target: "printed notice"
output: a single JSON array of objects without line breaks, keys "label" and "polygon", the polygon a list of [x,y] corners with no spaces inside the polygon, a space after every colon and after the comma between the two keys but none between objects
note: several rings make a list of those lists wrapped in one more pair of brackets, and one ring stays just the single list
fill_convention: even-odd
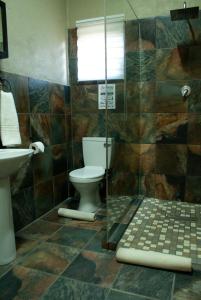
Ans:
[{"label": "printed notice", "polygon": [[106,85],[104,84],[99,84],[98,87],[98,95],[99,93],[98,102],[98,108],[101,109],[106,109],[106,96],[107,98],[107,108],[110,109],[116,109],[115,88],[115,84],[107,84],[107,94],[106,91]]}]

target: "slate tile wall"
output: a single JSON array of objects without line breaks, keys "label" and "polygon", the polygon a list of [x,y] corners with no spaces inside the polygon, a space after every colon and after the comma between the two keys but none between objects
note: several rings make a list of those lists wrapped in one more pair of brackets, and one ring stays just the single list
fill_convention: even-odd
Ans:
[{"label": "slate tile wall", "polygon": [[22,142],[21,148],[27,148],[32,141],[42,141],[45,146],[45,152],[32,157],[31,162],[20,169],[18,173],[13,175],[11,179],[11,184],[15,230],[20,229],[51,209],[62,201],[68,197],[68,179],[67,172],[72,159],[71,150],[71,115],[69,86],[65,86],[9,73],[1,73],[1,76],[9,81],[15,101],[19,119]]},{"label": "slate tile wall", "polygon": [[[183,201],[201,203],[200,188],[199,188],[201,153],[199,133],[200,108],[201,56],[200,48],[201,42],[201,19],[186,21],[178,21],[172,22],[169,17],[157,17],[151,20],[145,20],[141,27],[151,22],[155,24],[156,31],[155,40],[155,48],[152,52],[152,57],[149,57],[149,64],[143,64],[142,69],[148,69],[146,73],[155,68],[155,77],[147,77],[146,82],[141,78],[146,85],[149,80],[149,86],[146,91],[147,96],[139,98],[144,111],[144,98],[151,104],[146,111],[147,117],[147,126],[153,130],[148,133],[149,139],[145,140],[147,148],[150,140],[150,147],[154,145],[155,149],[147,159],[154,160],[152,169],[147,170],[146,175],[142,169],[140,169],[141,177],[141,190],[144,194],[162,199],[167,199],[174,200],[179,199]],[[180,90],[182,86],[187,84],[191,86],[192,92],[188,99],[184,99],[181,95]],[[141,89],[141,95],[146,92]],[[141,156],[141,165],[143,160]]]}]

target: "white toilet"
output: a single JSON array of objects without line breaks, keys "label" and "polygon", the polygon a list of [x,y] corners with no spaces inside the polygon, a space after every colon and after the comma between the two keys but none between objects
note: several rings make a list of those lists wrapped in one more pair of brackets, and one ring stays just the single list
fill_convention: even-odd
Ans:
[{"label": "white toilet", "polygon": [[[99,185],[104,176],[106,167],[106,137],[83,137],[82,141],[83,153],[85,167],[71,171],[69,175],[69,179],[80,194],[80,199],[79,210],[89,212],[95,212],[100,204]],[[110,166],[112,153],[113,143],[113,138],[108,138],[108,169]]]}]

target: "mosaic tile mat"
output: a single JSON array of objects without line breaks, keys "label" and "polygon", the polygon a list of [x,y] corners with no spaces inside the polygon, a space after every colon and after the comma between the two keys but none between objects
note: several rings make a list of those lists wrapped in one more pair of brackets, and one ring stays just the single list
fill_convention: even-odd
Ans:
[{"label": "mosaic tile mat", "polygon": [[191,257],[193,262],[194,263],[201,264],[201,205],[182,202],[170,201],[163,201],[151,198],[145,198],[142,203],[136,214],[133,218],[122,238],[117,246],[120,247],[133,248],[142,250],[153,251],[187,257]]}]

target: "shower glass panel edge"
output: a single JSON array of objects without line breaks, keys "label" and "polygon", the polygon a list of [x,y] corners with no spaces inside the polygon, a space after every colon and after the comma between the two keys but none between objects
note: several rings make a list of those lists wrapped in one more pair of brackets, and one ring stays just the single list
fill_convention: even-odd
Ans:
[{"label": "shower glass panel edge", "polygon": [[[106,175],[106,194],[107,216],[107,247],[114,250],[118,241],[124,232],[129,222],[128,214],[131,215],[129,211],[135,198],[138,199],[140,188],[139,189],[140,143],[140,137],[137,131],[140,119],[140,91],[138,88],[140,79],[140,64],[139,49],[140,45],[139,40],[139,24],[127,0],[122,0],[118,7],[114,6],[114,1],[108,0],[104,0],[105,10],[105,85],[107,86],[111,84],[115,86],[115,98],[116,104],[115,109],[109,109],[108,95],[106,91],[105,128],[107,142],[110,137],[114,140],[113,158],[110,169],[108,163],[109,153],[110,149],[107,143],[106,155],[107,166]],[[111,46],[111,33],[108,25],[111,21],[110,17],[114,17],[118,15],[124,15],[123,26],[124,51],[123,58],[124,64],[123,77],[119,79],[111,79],[108,74],[110,73],[111,61],[110,51],[108,44]],[[131,32],[135,33],[132,43],[135,44],[129,49],[129,41]],[[114,44],[113,54],[115,57],[115,46]]]}]

